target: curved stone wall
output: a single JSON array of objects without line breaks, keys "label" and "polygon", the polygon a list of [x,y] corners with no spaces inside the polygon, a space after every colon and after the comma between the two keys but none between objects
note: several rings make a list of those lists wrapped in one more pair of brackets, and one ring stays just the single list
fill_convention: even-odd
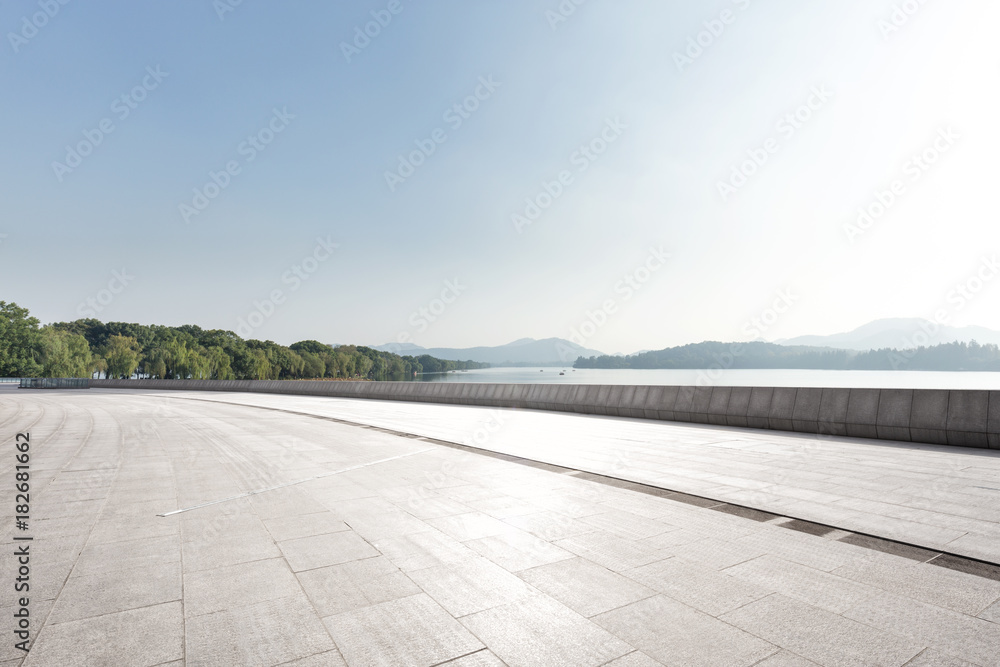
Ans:
[{"label": "curved stone wall", "polygon": [[603,385],[300,381],[128,380],[90,380],[90,387],[171,390],[239,391],[441,403],[531,409],[835,435],[969,447],[1000,449],[1000,391],[757,387],[711,387]]}]

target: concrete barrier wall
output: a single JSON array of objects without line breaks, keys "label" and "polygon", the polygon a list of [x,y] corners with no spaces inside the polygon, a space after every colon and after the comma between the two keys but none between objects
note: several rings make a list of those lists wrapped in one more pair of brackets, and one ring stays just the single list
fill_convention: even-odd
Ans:
[{"label": "concrete barrier wall", "polygon": [[90,380],[91,388],[117,388],[271,393],[424,402],[542,410],[684,422],[982,448],[1000,449],[1000,391],[757,387],[700,387],[601,385],[294,381],[132,380]]}]

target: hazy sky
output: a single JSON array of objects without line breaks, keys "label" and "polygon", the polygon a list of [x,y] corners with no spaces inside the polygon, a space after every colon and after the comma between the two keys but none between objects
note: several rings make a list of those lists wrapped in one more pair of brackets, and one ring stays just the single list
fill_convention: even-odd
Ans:
[{"label": "hazy sky", "polygon": [[[287,344],[303,338],[369,345],[404,339],[426,346],[497,345],[522,337],[570,337],[605,352],[629,352],[705,340],[769,339],[846,330],[880,317],[942,317],[951,325],[977,324],[1000,329],[997,270],[1000,157],[1000,44],[995,37],[1000,2],[896,0],[666,2],[662,0],[363,2],[72,2],[6,1],[0,9],[3,147],[0,153],[0,300],[16,301],[46,323],[93,315],[101,319],[230,329]],[[858,225],[859,207],[873,214]]]}]

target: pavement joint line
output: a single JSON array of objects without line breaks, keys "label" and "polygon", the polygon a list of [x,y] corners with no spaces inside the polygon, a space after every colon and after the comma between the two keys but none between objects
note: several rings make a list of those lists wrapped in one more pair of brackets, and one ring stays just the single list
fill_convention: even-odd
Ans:
[{"label": "pavement joint line", "polygon": [[[854,535],[926,551],[937,554],[924,562],[930,563],[940,554],[972,564],[983,565],[1000,570],[1000,564],[969,556],[927,547],[870,533],[850,530],[789,515],[781,515],[752,507],[665,488],[599,473],[594,473],[567,466],[536,461],[487,449],[438,439],[333,417],[273,407],[225,401],[170,396],[175,399],[253,408],[274,411],[364,428],[409,438],[415,438],[453,448],[472,451],[494,458],[502,458],[513,462],[530,461],[572,472],[577,472],[597,478],[587,480],[619,488],[621,483],[627,483],[633,491],[669,498],[673,496],[662,496],[663,491],[689,498],[693,498],[712,503],[700,507],[717,511],[725,511],[718,508],[733,507],[770,514],[777,518],[786,518],[836,531],[844,531],[850,534],[836,541],[845,541]],[[975,576],[988,578],[992,576],[969,572]],[[872,547],[861,547],[875,550],[879,550]],[[945,567],[942,563],[937,566]]]},{"label": "pavement joint line", "polygon": [[430,667],[445,667],[449,664],[455,663],[464,658],[478,654],[490,650],[484,644],[484,647],[465,654],[448,659],[442,662],[435,663]]},{"label": "pavement joint line", "polygon": [[420,454],[433,451],[433,447],[418,451],[404,454],[321,474],[261,489],[254,490],[233,496],[204,503],[186,508],[176,510],[156,515],[160,517],[166,517],[200,508],[247,497],[327,477],[358,469]]}]

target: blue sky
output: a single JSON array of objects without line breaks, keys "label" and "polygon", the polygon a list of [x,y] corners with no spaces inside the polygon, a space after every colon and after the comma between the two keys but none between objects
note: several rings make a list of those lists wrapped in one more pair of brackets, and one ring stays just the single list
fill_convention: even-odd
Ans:
[{"label": "blue sky", "polygon": [[[19,302],[46,323],[95,313],[99,319],[234,329],[287,344],[300,339],[376,344],[402,339],[427,346],[495,345],[519,338],[579,335],[587,347],[621,353],[698,341],[747,339],[750,321],[765,339],[847,330],[878,317],[944,317],[948,324],[1000,327],[990,261],[996,248],[1000,48],[990,31],[1000,14],[992,3],[717,1],[460,2],[243,3],[144,3],[6,2],[0,10],[4,143],[0,158],[0,299]],[[885,212],[858,226],[859,208],[878,213],[881,197]],[[366,26],[373,36],[344,52]]]}]

